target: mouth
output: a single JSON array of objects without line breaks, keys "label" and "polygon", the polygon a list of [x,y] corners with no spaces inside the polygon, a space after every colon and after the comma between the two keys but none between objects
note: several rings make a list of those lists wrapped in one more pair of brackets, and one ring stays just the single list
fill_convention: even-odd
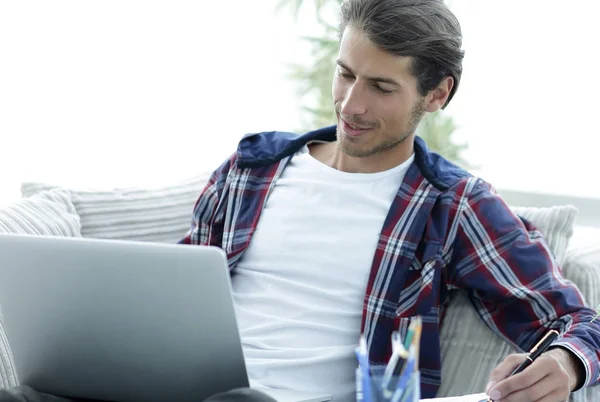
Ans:
[{"label": "mouth", "polygon": [[342,131],[346,134],[351,137],[358,137],[363,135],[373,128],[369,127],[364,127],[356,125],[350,124],[343,119],[340,119],[342,123]]}]

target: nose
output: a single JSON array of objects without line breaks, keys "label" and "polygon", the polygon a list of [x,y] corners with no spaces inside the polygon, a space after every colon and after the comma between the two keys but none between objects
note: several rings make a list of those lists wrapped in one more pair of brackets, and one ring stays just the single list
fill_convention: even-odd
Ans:
[{"label": "nose", "polygon": [[353,115],[362,115],[366,113],[367,109],[366,100],[364,95],[359,85],[355,82],[354,84],[347,89],[344,99],[342,103],[340,111],[342,115],[352,116]]}]

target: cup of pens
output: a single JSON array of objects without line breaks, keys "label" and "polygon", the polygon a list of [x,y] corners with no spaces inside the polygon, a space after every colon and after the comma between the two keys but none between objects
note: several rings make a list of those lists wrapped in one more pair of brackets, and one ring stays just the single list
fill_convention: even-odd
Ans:
[{"label": "cup of pens", "polygon": [[387,365],[369,367],[367,350],[365,338],[361,337],[356,353],[359,363],[356,373],[356,396],[357,402],[420,402],[420,375],[418,367],[418,359],[422,322],[420,317],[415,317],[411,322],[404,342],[397,331],[392,333],[392,355]]}]

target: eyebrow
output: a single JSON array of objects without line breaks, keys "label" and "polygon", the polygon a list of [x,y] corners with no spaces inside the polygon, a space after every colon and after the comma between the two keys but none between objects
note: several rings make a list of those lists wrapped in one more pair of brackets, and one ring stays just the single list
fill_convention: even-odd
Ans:
[{"label": "eyebrow", "polygon": [[[366,77],[369,81],[385,83],[393,85],[398,87],[402,86],[396,81],[390,78],[380,77]],[[336,60],[337,65],[338,65],[353,74],[355,73],[345,64],[340,60]]]}]

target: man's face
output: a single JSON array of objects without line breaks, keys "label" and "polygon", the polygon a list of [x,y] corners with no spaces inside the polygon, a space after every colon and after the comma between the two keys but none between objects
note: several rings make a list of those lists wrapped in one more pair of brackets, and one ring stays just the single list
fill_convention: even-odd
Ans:
[{"label": "man's face", "polygon": [[348,26],[343,33],[338,58],[338,65],[333,81],[333,96],[338,126],[337,131],[338,144],[342,151],[351,157],[370,157],[395,149],[414,133],[417,126],[425,111],[425,99],[417,92],[417,80],[410,72],[410,58],[392,55],[376,47],[356,28]]}]

